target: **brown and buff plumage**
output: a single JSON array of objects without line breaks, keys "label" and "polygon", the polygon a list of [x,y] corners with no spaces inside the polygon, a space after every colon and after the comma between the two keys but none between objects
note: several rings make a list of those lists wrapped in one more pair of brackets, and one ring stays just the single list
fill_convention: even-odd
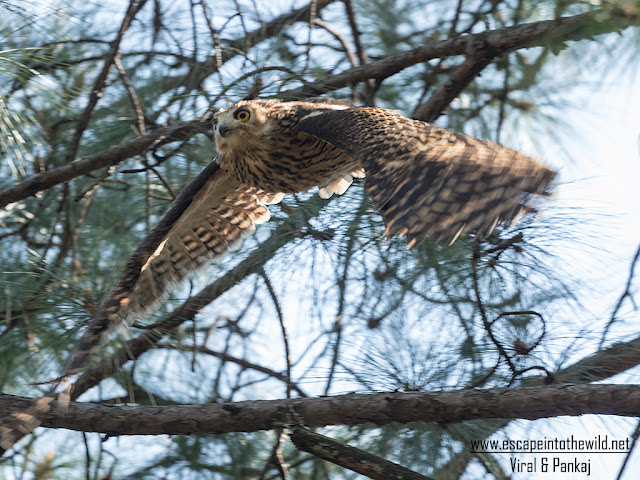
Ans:
[{"label": "brown and buff plumage", "polygon": [[40,424],[57,392],[69,392],[73,379],[99,347],[100,340],[111,327],[125,323],[133,316],[142,314],[162,298],[170,284],[177,283],[190,273],[238,244],[256,225],[269,219],[269,212],[265,205],[277,203],[284,193],[302,192],[319,185],[322,198],[344,193],[355,177],[366,176],[366,188],[385,219],[387,236],[406,235],[409,248],[428,236],[450,244],[461,234],[472,231],[480,236],[487,235],[499,221],[515,219],[527,206],[535,195],[545,194],[555,173],[541,163],[511,149],[407,118],[388,110],[376,108],[351,108],[343,103],[283,102],[275,100],[249,100],[216,113],[216,143],[219,156],[183,190],[164,217],[131,256],[118,282],[100,306],[69,360],[61,377],[47,396],[35,400],[31,410],[6,417],[0,422],[0,448],[5,449]]}]

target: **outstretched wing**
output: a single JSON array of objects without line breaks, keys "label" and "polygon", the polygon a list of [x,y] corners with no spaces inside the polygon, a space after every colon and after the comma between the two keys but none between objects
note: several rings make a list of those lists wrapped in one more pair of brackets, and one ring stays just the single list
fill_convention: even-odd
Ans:
[{"label": "outstretched wing", "polygon": [[0,453],[8,449],[18,440],[38,427],[50,408],[50,403],[57,398],[60,391],[67,392],[73,377],[98,349],[101,339],[109,329],[135,315],[142,314],[162,298],[170,285],[181,281],[190,273],[206,264],[208,260],[219,256],[238,245],[244,237],[255,229],[254,225],[267,221],[271,217],[266,205],[279,202],[284,194],[267,192],[241,184],[214,161],[189,184],[183,190],[175,200],[167,213],[139,245],[128,261],[119,280],[97,310],[90,324],[75,348],[60,378],[47,395],[33,401],[29,409],[0,418]]},{"label": "outstretched wing", "polygon": [[238,246],[244,237],[255,230],[255,224],[265,223],[270,217],[269,209],[265,205],[277,203],[283,198],[283,193],[271,193],[241,184],[228,172],[223,170],[215,160],[189,184],[182,191],[163,218],[141,243],[130,258],[118,282],[100,306],[87,330],[76,347],[74,353],[65,370],[65,374],[75,373],[98,348],[100,340],[105,331],[134,315],[141,315],[159,301],[165,294],[169,286],[178,283],[195,270],[204,266],[212,259],[222,255]]},{"label": "outstretched wing", "polygon": [[366,186],[375,205],[380,209],[385,221],[387,235],[406,235],[411,246],[430,236],[436,240],[451,243],[462,233],[473,231],[482,236],[490,233],[498,221],[515,219],[525,209],[533,194],[544,195],[556,173],[537,161],[511,149],[419,121],[412,120],[384,109],[362,107],[343,110],[320,110],[301,117],[299,128],[334,145],[360,162],[366,173]]}]

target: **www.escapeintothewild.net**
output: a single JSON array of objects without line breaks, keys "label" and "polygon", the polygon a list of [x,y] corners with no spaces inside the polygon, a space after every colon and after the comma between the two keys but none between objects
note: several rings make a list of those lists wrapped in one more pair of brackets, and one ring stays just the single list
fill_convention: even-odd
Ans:
[{"label": "www.escapeintothewild.net", "polygon": [[[588,439],[577,439],[572,435],[566,438],[520,439],[484,440],[470,440],[471,453],[516,454],[534,453],[539,455],[526,461],[515,456],[510,459],[511,473],[584,473],[589,477],[591,473],[591,457],[583,458],[583,454],[622,453],[629,453],[631,442],[630,438],[620,439],[611,438],[607,435],[598,435]],[[566,458],[566,454],[581,454],[581,458],[576,457]]]},{"label": "www.escapeintothewild.net", "polygon": [[590,439],[577,439],[572,435],[564,439],[543,437],[543,439],[524,439],[514,440],[510,439],[496,440],[470,440],[471,453],[628,453],[631,443],[631,439],[627,438],[619,440],[607,437],[609,435],[598,435]]}]

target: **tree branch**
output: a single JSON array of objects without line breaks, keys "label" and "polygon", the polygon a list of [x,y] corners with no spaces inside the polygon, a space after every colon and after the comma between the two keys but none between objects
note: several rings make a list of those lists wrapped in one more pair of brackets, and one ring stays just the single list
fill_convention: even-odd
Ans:
[{"label": "tree branch", "polygon": [[[416,48],[407,52],[390,56],[318,81],[293,89],[282,92],[279,96],[286,99],[296,99],[328,93],[373,78],[380,81],[416,64],[426,62],[431,59],[461,55],[473,55],[478,44],[497,53],[497,55],[521,48],[543,45],[555,38],[560,38],[564,41],[579,40],[600,34],[609,33],[634,24],[639,16],[633,10],[629,12],[596,10],[592,12],[572,16],[491,30],[481,33],[460,36]],[[612,17],[619,21],[611,22]]]},{"label": "tree branch", "polygon": [[343,467],[372,479],[386,480],[390,479],[399,480],[433,480],[428,477],[424,476],[395,463],[344,443],[300,427],[294,427],[290,434],[290,439],[298,449],[309,453],[317,457]]},{"label": "tree branch", "polygon": [[122,38],[129,27],[131,22],[135,16],[145,4],[147,0],[130,0],[129,5],[117,34],[111,45],[111,49],[107,56],[102,69],[95,82],[89,94],[89,98],[88,103],[83,112],[78,124],[67,159],[68,162],[72,162],[78,151],[82,136],[88,125],[98,100],[102,97],[105,88],[108,75],[111,68],[118,53]]},{"label": "tree branch", "polygon": [[198,121],[192,121],[176,125],[159,128],[146,135],[127,141],[96,154],[87,156],[82,159],[34,176],[23,182],[5,191],[0,194],[0,208],[4,208],[9,204],[26,198],[51,187],[90,173],[101,168],[115,165],[142,153],[151,148],[156,148],[170,142],[187,139],[196,134],[206,132],[211,129],[209,124]]},{"label": "tree branch", "polygon": [[482,48],[478,53],[467,57],[466,59],[434,94],[430,97],[428,101],[418,106],[414,114],[414,118],[427,122],[432,122],[436,120],[446,108],[469,84],[472,80],[484,70],[495,57],[494,52]]},{"label": "tree branch", "polygon": [[[152,348],[170,332],[185,322],[193,319],[200,310],[248,276],[254,273],[276,254],[278,250],[292,239],[301,236],[300,232],[291,232],[290,223],[274,231],[270,239],[263,243],[246,258],[220,278],[205,287],[199,292],[188,299],[179,307],[165,318],[159,322],[155,328],[145,331],[139,336],[128,341],[111,355],[85,371],[78,378],[73,388],[72,398],[77,398],[90,388],[98,384],[103,379],[113,375],[114,371],[130,360],[139,358],[142,354]],[[238,363],[229,356],[226,360]]]},{"label": "tree branch", "polygon": [[[557,372],[553,377],[554,383],[583,383],[600,381],[623,372],[640,364],[640,336],[630,341],[617,343],[603,350],[599,350],[592,355],[581,360],[572,365]],[[534,377],[541,383],[548,381],[548,377],[542,376],[540,377]],[[528,383],[529,377],[524,381]]]},{"label": "tree branch", "polygon": [[[594,35],[600,33],[607,33],[615,29],[610,22],[602,21],[598,15],[602,16],[602,10],[574,16],[516,26],[448,39],[431,45],[423,46],[402,54],[393,55],[301,87],[281,92],[280,97],[289,100],[323,94],[373,78],[384,79],[418,63],[422,63],[434,58],[465,54],[476,45],[481,44],[488,48],[504,53],[520,48],[543,44],[553,35],[562,36],[564,41],[581,39],[586,35]],[[170,135],[174,138],[179,131],[182,139],[206,130],[200,122],[191,122],[177,126],[162,128],[146,136],[124,143],[119,146],[36,176],[0,194],[0,208],[50,187],[88,173],[94,170],[118,163],[142,152],[159,137]],[[630,26],[637,18],[636,12],[627,12],[627,15],[619,14],[620,22]]]},{"label": "tree branch", "polygon": [[[292,411],[306,427],[321,427],[329,425],[355,425],[367,423],[386,425],[391,423],[428,422],[453,423],[484,419],[533,419],[590,414],[626,416],[635,417],[640,416],[640,385],[597,384],[593,385],[567,385],[485,390],[462,390],[446,392],[389,392],[373,394],[350,394],[324,397],[245,401],[210,405],[148,406],[120,406],[70,402],[67,409],[61,407],[54,401],[41,426],[117,435],[198,434],[206,433],[213,434],[267,430],[289,424]],[[0,394],[0,410],[10,415],[30,407],[33,399]]]},{"label": "tree branch", "polygon": [[[199,292],[188,299],[173,312],[163,319],[153,328],[145,331],[139,336],[128,341],[113,353],[82,373],[75,382],[71,398],[77,398],[83,393],[114,373],[115,370],[130,360],[139,358],[143,353],[152,348],[171,331],[187,321],[192,320],[199,311],[248,276],[259,271],[273,257],[280,248],[289,243],[292,239],[304,236],[305,232],[298,228],[290,221],[285,221],[274,229],[270,237],[244,259],[220,278],[206,286]],[[297,224],[303,224],[317,216],[320,211],[330,203],[313,198],[303,203],[296,211],[295,220]],[[298,390],[299,395],[304,394]]]}]

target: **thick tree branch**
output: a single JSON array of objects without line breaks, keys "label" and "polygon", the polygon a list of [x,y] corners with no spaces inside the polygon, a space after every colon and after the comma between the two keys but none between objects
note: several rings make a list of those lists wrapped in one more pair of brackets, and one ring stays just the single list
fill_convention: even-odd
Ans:
[{"label": "thick tree branch", "polygon": [[[247,401],[210,405],[146,406],[119,406],[72,402],[64,409],[55,404],[42,423],[45,427],[107,433],[113,435],[141,435],[251,432],[271,429],[290,424],[292,414],[307,427],[320,427],[330,425],[355,425],[367,423],[382,425],[393,423],[426,422],[451,423],[484,419],[536,419],[560,416],[576,416],[588,414],[640,417],[640,385],[599,384],[595,385],[564,385],[506,389],[464,390],[445,392],[391,392],[372,394],[350,394],[326,397]],[[0,411],[10,413],[22,411],[31,405],[32,399],[1,394],[0,399]]]},{"label": "thick tree branch", "polygon": [[210,124],[197,121],[192,121],[176,125],[159,128],[146,135],[130,140],[99,153],[88,156],[58,168],[36,175],[25,181],[5,191],[0,194],[0,208],[4,208],[9,204],[26,198],[51,187],[60,184],[102,168],[115,165],[142,153],[151,148],[156,148],[164,144],[189,138],[195,134],[207,132],[211,128]]},{"label": "thick tree branch", "polygon": [[[414,65],[433,59],[461,55],[473,55],[479,46],[494,51],[497,55],[521,48],[543,45],[558,38],[562,41],[579,40],[601,34],[613,32],[634,24],[637,20],[637,14],[634,10],[627,12],[599,10],[578,15],[514,26],[473,34],[460,36],[416,48],[408,52],[390,56],[318,81],[293,89],[282,92],[280,96],[287,99],[294,99],[323,94],[374,78],[380,81]],[[612,17],[618,21],[612,23]]]},{"label": "thick tree branch", "polygon": [[[603,350],[599,350],[592,355],[581,360],[572,365],[561,370],[554,375],[553,379],[555,383],[583,383],[600,381],[606,379],[623,372],[640,364],[640,337],[629,341],[617,343]],[[542,383],[549,380],[545,377],[535,377]]]}]

